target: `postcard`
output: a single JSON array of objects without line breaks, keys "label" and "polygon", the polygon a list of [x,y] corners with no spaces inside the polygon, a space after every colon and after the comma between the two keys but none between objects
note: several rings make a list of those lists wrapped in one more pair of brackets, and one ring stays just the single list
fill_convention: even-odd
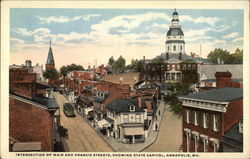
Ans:
[{"label": "postcard", "polygon": [[249,158],[249,53],[249,1],[91,1],[3,1],[1,9],[2,16],[1,27],[1,149],[1,159],[23,158],[148,158],[214,158]]}]

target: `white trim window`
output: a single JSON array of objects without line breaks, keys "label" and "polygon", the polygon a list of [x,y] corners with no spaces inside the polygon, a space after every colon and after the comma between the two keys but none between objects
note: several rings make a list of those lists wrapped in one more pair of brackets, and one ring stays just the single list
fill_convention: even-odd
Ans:
[{"label": "white trim window", "polygon": [[186,110],[186,119],[187,123],[190,123],[190,110]]},{"label": "white trim window", "polygon": [[208,126],[209,118],[209,114],[207,113],[203,113],[203,128],[206,128],[207,130]]},{"label": "white trim window", "polygon": [[128,114],[124,114],[123,117],[123,121],[124,123],[128,123],[129,122],[128,118]]},{"label": "white trim window", "polygon": [[219,128],[219,124],[218,115],[213,115],[213,130],[216,132],[218,132]]},{"label": "white trim window", "polygon": [[194,125],[197,126],[198,124],[198,118],[197,111],[194,111]]},{"label": "white trim window", "polygon": [[141,121],[141,115],[140,114],[136,114],[135,121],[136,123],[140,123]]}]

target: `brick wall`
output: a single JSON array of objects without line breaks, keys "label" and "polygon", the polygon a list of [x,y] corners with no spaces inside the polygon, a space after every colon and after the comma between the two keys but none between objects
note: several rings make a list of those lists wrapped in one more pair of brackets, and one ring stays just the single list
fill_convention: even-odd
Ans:
[{"label": "brick wall", "polygon": [[28,69],[22,68],[11,68],[9,77],[10,83],[9,88],[10,86],[10,91],[15,92],[13,93],[19,94],[28,98],[32,98],[35,94],[35,90],[36,74],[34,73],[30,73],[29,74]]},{"label": "brick wall", "polygon": [[216,72],[215,77],[216,75],[216,87],[219,88],[230,87],[232,86],[232,82],[231,80],[232,74],[229,72]]},{"label": "brick wall", "polygon": [[224,115],[224,130],[225,132],[230,129],[233,125],[237,123],[242,116],[243,118],[243,100],[239,100],[231,102],[230,101],[229,107],[228,105],[227,111]]},{"label": "brick wall", "polygon": [[51,69],[55,69],[55,65],[47,64],[46,65],[46,70]]},{"label": "brick wall", "polygon": [[17,140],[25,142],[41,142],[41,150],[44,151],[53,151],[53,142],[52,138],[53,132],[53,116],[49,113],[47,109],[42,108],[10,97],[9,100],[10,105],[9,106],[9,136]]},{"label": "brick wall", "polygon": [[[129,84],[129,86],[133,89],[134,84],[138,82],[139,80],[139,73],[129,73],[127,74],[108,74],[104,76],[104,80],[110,82],[118,84]],[[122,82],[119,80],[122,79]]]}]

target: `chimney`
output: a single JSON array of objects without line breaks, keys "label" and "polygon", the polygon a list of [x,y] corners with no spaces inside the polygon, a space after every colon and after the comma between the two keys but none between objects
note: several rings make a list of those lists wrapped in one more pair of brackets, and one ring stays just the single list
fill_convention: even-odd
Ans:
[{"label": "chimney", "polygon": [[215,77],[216,75],[216,87],[219,88],[230,87],[232,86],[232,82],[231,80],[232,74],[228,71],[226,72],[216,72]]},{"label": "chimney", "polygon": [[169,60],[169,54],[170,53],[166,52],[166,60]]},{"label": "chimney", "polygon": [[138,106],[139,107],[141,108],[142,107],[141,102],[142,102],[142,98],[141,93],[137,98],[137,99],[138,104],[137,102]]},{"label": "chimney", "polygon": [[145,56],[143,56],[143,60],[145,60]]},{"label": "chimney", "polygon": [[179,53],[179,60],[182,60],[182,53]]}]

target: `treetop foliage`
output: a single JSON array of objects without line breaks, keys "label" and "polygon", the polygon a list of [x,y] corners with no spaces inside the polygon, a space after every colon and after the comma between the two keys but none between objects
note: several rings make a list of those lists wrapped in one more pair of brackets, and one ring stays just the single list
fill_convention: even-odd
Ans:
[{"label": "treetop foliage", "polygon": [[242,50],[238,48],[237,48],[234,53],[230,54],[230,52],[226,50],[224,50],[220,48],[216,48],[213,52],[212,50],[207,57],[210,62],[214,64],[242,64],[243,62],[243,48]]},{"label": "treetop foliage", "polygon": [[83,66],[74,64],[70,64],[72,65],[62,66],[60,69],[60,74],[63,74],[61,75],[66,76],[69,72],[74,71],[84,71],[84,70]]}]

